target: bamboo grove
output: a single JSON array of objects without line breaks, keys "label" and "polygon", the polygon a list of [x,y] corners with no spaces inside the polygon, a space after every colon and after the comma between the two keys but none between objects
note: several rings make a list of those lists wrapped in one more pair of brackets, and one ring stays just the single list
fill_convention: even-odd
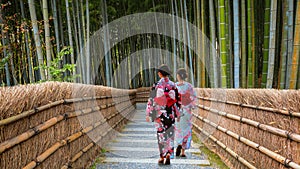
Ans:
[{"label": "bamboo grove", "polygon": [[[124,83],[128,83],[131,89],[143,86],[149,86],[158,78],[153,70],[144,70],[145,64],[162,63],[166,62],[172,70],[184,66],[176,63],[175,57],[181,58],[189,68],[190,76],[189,80],[197,87],[252,88],[300,89],[300,68],[299,64],[300,48],[300,1],[294,0],[169,0],[162,1],[156,0],[108,0],[41,0],[37,1],[33,0],[1,0],[0,23],[1,34],[0,51],[0,86],[9,86],[54,80],[65,81],[72,81],[119,87]],[[158,30],[163,32],[171,28],[174,35],[182,37],[184,42],[197,44],[197,50],[193,51],[183,43],[173,38],[159,34],[143,34],[132,36],[110,47],[107,38],[117,37],[118,32],[110,31],[104,38],[99,52],[103,52],[105,48],[110,49],[101,62],[99,67],[93,67],[95,60],[90,50],[93,45],[90,39],[96,31],[105,25],[117,19],[127,15],[145,12],[161,12],[180,17],[195,25],[199,28],[198,36],[193,36],[185,23],[182,27],[176,26],[178,21],[174,20],[174,26],[165,25],[165,30]],[[131,74],[127,77],[112,76],[120,63],[130,55],[138,51],[151,48],[165,49],[173,55],[173,59],[167,60],[155,59],[145,63],[132,59],[127,61],[126,71],[134,69],[140,70],[138,75]],[[210,58],[211,52],[206,49],[199,36],[202,32],[214,46],[217,57],[220,61]],[[90,72],[96,72],[95,80],[91,80]]]}]

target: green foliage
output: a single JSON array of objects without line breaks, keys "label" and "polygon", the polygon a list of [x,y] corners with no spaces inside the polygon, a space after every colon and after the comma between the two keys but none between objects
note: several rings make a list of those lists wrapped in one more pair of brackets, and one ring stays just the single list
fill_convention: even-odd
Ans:
[{"label": "green foliage", "polygon": [[[51,65],[49,68],[47,65],[43,65],[41,68],[50,72],[50,76],[48,79],[49,81],[70,82],[74,81],[80,75],[73,75],[73,72],[75,72],[76,65],[74,64],[64,64],[60,69],[60,63],[63,59],[64,56],[69,55],[73,52],[73,49],[69,47],[65,47],[59,52],[58,56],[51,61]],[[36,70],[40,67],[36,67],[34,69]]]},{"label": "green foliage", "polygon": [[0,60],[0,70],[4,68],[6,63],[7,63],[10,57],[9,55],[5,57]]},{"label": "green foliage", "polygon": [[195,133],[193,133],[192,136],[193,142],[202,145],[199,148],[203,154],[205,154],[211,163],[212,167],[222,169],[229,169],[229,167],[227,167],[220,157],[216,154],[207,148],[199,139],[197,134]]}]

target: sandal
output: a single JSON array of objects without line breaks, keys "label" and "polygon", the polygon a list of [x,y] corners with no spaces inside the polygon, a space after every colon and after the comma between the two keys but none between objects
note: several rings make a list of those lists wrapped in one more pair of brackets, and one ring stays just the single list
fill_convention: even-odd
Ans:
[{"label": "sandal", "polygon": [[170,165],[170,155],[169,152],[166,156],[165,165]]},{"label": "sandal", "polygon": [[176,156],[180,156],[181,151],[182,147],[183,146],[179,145],[178,146],[176,150]]},{"label": "sandal", "polygon": [[160,158],[158,161],[159,166],[160,164],[164,164],[164,158]]}]

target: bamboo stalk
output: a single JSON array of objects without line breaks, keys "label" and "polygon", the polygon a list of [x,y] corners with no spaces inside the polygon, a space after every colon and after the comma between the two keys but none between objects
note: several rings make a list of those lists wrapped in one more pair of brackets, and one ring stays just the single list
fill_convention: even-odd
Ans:
[{"label": "bamboo stalk", "polygon": [[199,97],[199,96],[196,98],[208,101],[216,102],[239,106],[242,107],[249,108],[253,109],[266,111],[276,113],[293,117],[297,117],[300,118],[300,112],[294,112],[287,110],[278,109],[266,107],[251,105],[238,103],[238,102],[227,101],[214,99],[215,98]]},{"label": "bamboo stalk", "polygon": [[82,151],[79,151],[71,160],[70,162],[74,163],[76,161],[84,154]]},{"label": "bamboo stalk", "polygon": [[81,150],[74,156],[71,158],[70,162],[66,164],[64,166],[63,165],[61,169],[68,169],[71,164],[72,163],[73,163],[78,160],[81,156],[92,148],[95,144],[93,142],[91,143],[87,146],[85,147]]},{"label": "bamboo stalk", "polygon": [[[293,141],[298,142],[300,143],[300,135],[295,133],[290,132],[286,130],[284,130],[274,127],[264,124],[262,124],[256,121],[250,119],[244,118],[240,116],[235,115],[224,112],[214,109],[212,109],[203,105],[198,105],[198,107],[211,112],[218,115],[225,117],[232,120],[239,121],[246,124],[250,125],[257,128],[268,132],[279,136],[284,137]],[[194,114],[193,115],[197,117],[199,115]]]},{"label": "bamboo stalk", "polygon": [[32,169],[36,167],[37,165],[38,164],[34,161],[31,162],[27,165],[24,167],[22,168],[25,169]]},{"label": "bamboo stalk", "polygon": [[300,25],[300,3],[298,0],[296,4],[295,19],[294,34],[294,38],[293,51],[291,59],[291,68],[290,72],[288,72],[290,76],[290,84],[289,88],[292,89],[296,89],[297,87],[298,74],[299,68],[298,69],[299,65],[300,49],[300,29],[299,31]]},{"label": "bamboo stalk", "polygon": [[67,141],[63,140],[59,142],[58,142],[48,149],[43,153],[37,157],[37,158],[36,162],[40,163],[42,162],[47,158],[61,147],[67,144]]},{"label": "bamboo stalk", "polygon": [[194,124],[192,125],[196,128],[200,131],[200,132],[204,134],[214,142],[217,144],[226,151],[234,158],[238,161],[240,162],[247,167],[251,169],[255,169],[257,168],[250,163],[235,152],[231,149],[227,147],[224,143],[220,142],[219,140],[208,133],[202,129],[198,126]]},{"label": "bamboo stalk", "polygon": [[79,138],[83,135],[83,132],[81,131],[78,132],[70,136],[65,139],[67,143],[70,143]]},{"label": "bamboo stalk", "polygon": [[[268,156],[274,160],[288,167],[290,167],[298,169],[300,168],[300,165],[285,157],[281,156],[281,155],[274,152],[250,140],[235,133],[214,123],[198,115],[196,117],[202,121],[221,131],[226,134],[247,145],[248,146],[252,147],[254,149],[258,150],[264,154]],[[292,166],[290,165],[291,163],[292,165]],[[215,127],[216,126],[218,127]]]}]

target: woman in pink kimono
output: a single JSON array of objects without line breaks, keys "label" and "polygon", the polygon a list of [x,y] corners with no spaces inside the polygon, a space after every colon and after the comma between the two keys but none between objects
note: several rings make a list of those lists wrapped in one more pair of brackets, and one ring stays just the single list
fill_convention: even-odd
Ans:
[{"label": "woman in pink kimono", "polygon": [[181,109],[180,115],[181,114],[180,120],[181,121],[176,123],[175,130],[175,143],[178,145],[176,151],[176,156],[186,157],[185,152],[185,150],[190,148],[192,136],[192,120],[191,122],[192,114],[192,109],[195,105],[196,98],[196,94],[191,84],[185,81],[187,77],[187,73],[185,69],[182,68],[177,70],[177,78],[178,82],[176,84],[178,91],[181,96],[181,100],[182,104]]},{"label": "woman in pink kimono", "polygon": [[169,68],[165,65],[161,65],[158,70],[158,74],[161,79],[153,86],[147,106],[146,113],[146,121],[150,123],[150,116],[152,117],[152,121],[155,122],[155,126],[157,131],[157,135],[158,145],[160,155],[160,159],[158,161],[159,164],[164,164],[169,165],[171,156],[174,151],[174,139],[175,133],[174,128],[175,118],[180,116],[179,112],[177,107],[180,107],[180,97],[176,88],[175,83],[171,81],[168,77],[170,73]]}]

